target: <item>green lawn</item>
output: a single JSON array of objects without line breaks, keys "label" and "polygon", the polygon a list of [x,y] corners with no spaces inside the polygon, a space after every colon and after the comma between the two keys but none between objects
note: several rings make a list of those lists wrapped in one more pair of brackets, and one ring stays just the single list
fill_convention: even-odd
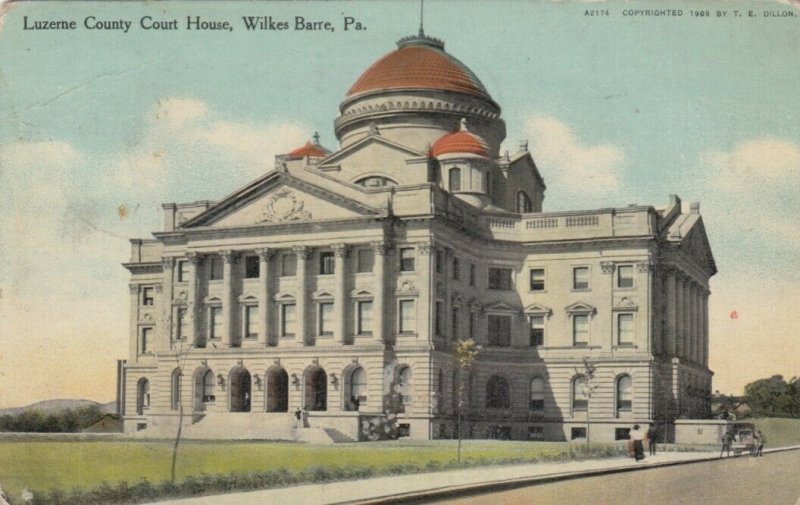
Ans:
[{"label": "green lawn", "polygon": [[741,421],[755,423],[757,429],[760,429],[764,434],[766,438],[766,447],[770,448],[795,445],[800,445],[800,419],[774,418],[748,418]]},{"label": "green lawn", "polygon": [[[154,484],[170,478],[171,442],[109,441],[17,441],[3,440],[0,444],[0,486],[15,496],[25,487],[41,491],[57,488],[68,490],[74,487],[93,487],[103,482],[114,483],[124,480],[133,483],[145,478]],[[404,441],[323,446],[311,446],[291,443],[183,442],[180,449],[177,470],[179,480],[191,475],[274,470],[281,468],[300,470],[315,466],[343,467],[348,466],[370,467],[378,469],[400,464],[416,464],[422,467],[431,460],[443,463],[456,459],[456,441],[408,442]],[[554,457],[569,451],[569,444],[485,441],[464,441],[462,458],[497,460],[513,458],[528,459]],[[597,449],[601,444],[592,444]]]}]

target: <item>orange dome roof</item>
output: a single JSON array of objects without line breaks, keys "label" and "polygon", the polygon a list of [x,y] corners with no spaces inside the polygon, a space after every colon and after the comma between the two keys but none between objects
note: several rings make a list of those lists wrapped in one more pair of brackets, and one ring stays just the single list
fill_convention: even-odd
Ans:
[{"label": "orange dome roof", "polygon": [[485,87],[471,70],[458,60],[444,51],[444,43],[436,39],[421,35],[402,39],[398,43],[398,49],[385,55],[368,68],[348,90],[345,96],[349,97],[366,92],[385,89],[425,89],[451,91],[491,99]]},{"label": "orange dome roof", "polygon": [[442,155],[451,153],[458,154],[470,154],[488,158],[489,152],[487,144],[482,139],[466,130],[462,121],[462,127],[459,131],[445,135],[435,142],[431,148],[430,155],[433,157],[438,157]]},{"label": "orange dome roof", "polygon": [[315,133],[313,144],[311,140],[307,141],[304,145],[289,152],[288,157],[324,157],[331,153],[319,144],[319,135]]}]

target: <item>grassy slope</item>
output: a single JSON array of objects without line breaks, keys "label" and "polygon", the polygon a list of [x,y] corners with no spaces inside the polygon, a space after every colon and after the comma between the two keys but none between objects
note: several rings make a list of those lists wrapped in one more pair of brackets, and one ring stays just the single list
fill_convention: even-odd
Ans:
[{"label": "grassy slope", "polygon": [[[56,488],[69,489],[75,486],[88,487],[98,485],[104,481],[112,483],[124,480],[135,482],[144,478],[155,483],[170,478],[171,444],[167,442],[100,442],[74,441],[70,442],[4,441],[0,445],[0,485],[15,495],[24,487],[40,490]],[[283,443],[184,443],[180,450],[177,470],[179,479],[202,473],[211,474],[268,470],[281,468],[299,470],[314,466],[369,466],[378,468],[407,463],[425,464],[429,461],[447,462],[456,458],[455,442],[438,441],[426,443],[378,443],[329,446],[311,446]],[[468,441],[464,443],[463,457],[476,459],[531,458],[539,457],[546,453],[562,453],[569,449],[567,444]]]}]

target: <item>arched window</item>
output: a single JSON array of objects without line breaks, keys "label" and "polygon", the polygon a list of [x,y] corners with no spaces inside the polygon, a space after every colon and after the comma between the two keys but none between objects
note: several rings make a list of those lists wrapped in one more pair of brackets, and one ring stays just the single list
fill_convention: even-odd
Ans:
[{"label": "arched window", "polygon": [[500,376],[495,376],[491,376],[487,384],[487,391],[486,404],[487,408],[498,408],[505,409],[510,408],[510,401],[509,386],[507,380]]},{"label": "arched window", "polygon": [[363,368],[359,367],[352,371],[350,378],[350,394],[346,404],[348,406],[348,410],[358,411],[361,405],[367,401],[367,376]]},{"label": "arched window", "polygon": [[143,415],[145,409],[149,408],[150,404],[150,392],[149,379],[143,378],[138,381],[137,387],[137,404],[136,411],[138,415]]},{"label": "arched window", "polygon": [[202,399],[203,403],[213,403],[215,400],[215,378],[213,373],[211,370],[207,370],[203,376],[202,389]]},{"label": "arched window", "polygon": [[395,389],[399,396],[401,410],[410,407],[412,403],[412,371],[410,367],[406,365],[402,365],[396,369],[396,384]]},{"label": "arched window", "polygon": [[397,183],[391,179],[381,176],[369,176],[356,181],[356,184],[369,188],[374,188],[392,186],[397,186]]},{"label": "arched window", "polygon": [[616,384],[616,411],[618,415],[622,412],[630,412],[632,408],[632,381],[630,376],[626,374],[619,377]]},{"label": "arched window", "polygon": [[461,169],[457,167],[449,169],[449,191],[452,192],[461,191]]},{"label": "arched window", "polygon": [[524,191],[520,191],[517,193],[516,210],[517,213],[528,213],[532,212],[532,203],[528,195]]},{"label": "arched window", "polygon": [[172,410],[178,410],[180,404],[181,392],[181,371],[178,367],[172,372],[171,385],[171,406]]},{"label": "arched window", "polygon": [[588,392],[586,380],[583,375],[577,375],[572,382],[572,407],[574,411],[586,411],[588,408]]},{"label": "arched window", "polygon": [[530,387],[530,397],[529,408],[533,411],[540,411],[544,410],[544,404],[545,382],[541,377],[536,377],[531,380]]}]

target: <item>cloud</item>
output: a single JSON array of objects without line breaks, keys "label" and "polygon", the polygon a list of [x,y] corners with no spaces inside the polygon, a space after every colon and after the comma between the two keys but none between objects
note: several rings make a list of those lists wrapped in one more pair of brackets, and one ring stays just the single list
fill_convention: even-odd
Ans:
[{"label": "cloud", "polygon": [[526,123],[526,131],[532,145],[531,151],[551,190],[580,199],[594,201],[618,192],[621,186],[625,162],[625,152],[621,147],[609,144],[601,145],[589,145],[580,139],[571,126],[555,118],[547,116],[536,116],[528,119]]},{"label": "cloud", "polygon": [[[12,141],[0,145],[0,239],[3,245],[0,267],[0,335],[7,343],[0,352],[0,407],[15,406],[50,397],[83,397],[88,390],[95,399],[113,399],[114,358],[127,355],[129,293],[126,286],[129,275],[120,265],[130,253],[129,238],[144,237],[161,226],[161,202],[219,198],[273,168],[274,155],[302,145],[312,132],[300,125],[278,121],[231,121],[198,99],[180,97],[163,99],[142,112],[143,121],[138,133],[121,146],[100,153],[83,150],[64,140]],[[21,378],[30,373],[30,363],[53,372],[29,385]],[[103,350],[88,353],[86,349]]]},{"label": "cloud", "polygon": [[711,167],[711,183],[717,188],[730,192],[751,191],[756,183],[759,188],[782,189],[786,183],[796,183],[800,178],[800,145],[790,141],[772,138],[746,140],[730,151],[710,150],[701,156],[701,161]]}]

